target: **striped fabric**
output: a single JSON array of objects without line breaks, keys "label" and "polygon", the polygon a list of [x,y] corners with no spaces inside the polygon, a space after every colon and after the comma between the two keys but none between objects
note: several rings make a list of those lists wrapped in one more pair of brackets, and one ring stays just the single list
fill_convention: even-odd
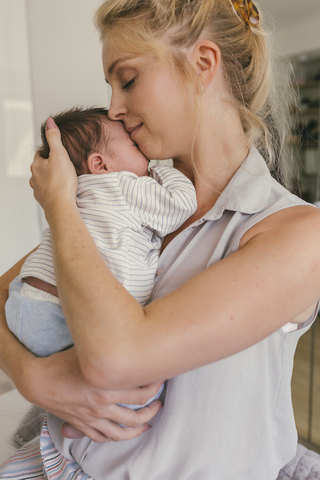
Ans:
[{"label": "striped fabric", "polygon": [[45,417],[40,438],[30,442],[23,447],[0,467],[0,480],[10,479],[19,480],[94,480],[86,474],[85,474],[76,462],[72,462],[64,457],[58,452],[53,443],[48,431],[47,422]]},{"label": "striped fabric", "polygon": [[[150,176],[138,177],[130,172],[114,172],[103,175],[83,175],[78,178],[77,204],[81,215],[108,267],[128,291],[143,305],[148,299],[152,291],[162,238],[182,225],[197,208],[195,191],[191,182],[179,170],[166,166],[157,166],[150,169]],[[51,284],[56,285],[52,259],[52,243],[50,230],[46,230],[43,239],[37,251],[28,258],[21,270],[20,278],[35,276]]]},{"label": "striped fabric", "polygon": [[0,478],[3,480],[9,479],[20,480],[43,480],[47,478],[44,473],[43,468],[43,463],[40,451],[39,439],[28,443],[18,451],[0,467]]}]

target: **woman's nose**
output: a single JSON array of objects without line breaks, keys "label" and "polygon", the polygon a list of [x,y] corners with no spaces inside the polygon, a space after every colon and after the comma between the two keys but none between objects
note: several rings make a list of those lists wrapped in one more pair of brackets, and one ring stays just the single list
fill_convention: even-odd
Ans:
[{"label": "woman's nose", "polygon": [[111,120],[122,120],[126,112],[126,108],[125,106],[119,97],[120,96],[117,97],[113,92],[111,96],[110,106],[108,111],[108,115]]}]

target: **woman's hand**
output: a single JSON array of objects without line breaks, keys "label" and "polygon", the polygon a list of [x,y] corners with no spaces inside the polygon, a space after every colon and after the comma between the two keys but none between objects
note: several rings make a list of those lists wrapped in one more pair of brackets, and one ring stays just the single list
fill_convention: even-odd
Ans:
[{"label": "woman's hand", "polygon": [[[50,357],[42,358],[34,358],[32,370],[25,372],[24,381],[20,383],[19,388],[22,394],[26,395],[30,401],[48,410],[66,422],[62,428],[63,434],[69,438],[78,438],[85,435],[97,442],[116,441],[127,440],[138,436],[150,428],[148,424],[149,420],[153,418],[163,405],[160,401],[154,401],[148,406],[137,411],[118,406],[117,403],[144,404],[157,393],[162,383],[159,383],[141,388],[117,391],[106,391],[89,386],[84,380],[83,381],[73,347],[65,352],[61,352]],[[127,425],[127,429],[120,425]]]},{"label": "woman's hand", "polygon": [[71,162],[68,154],[61,141],[61,136],[58,128],[52,118],[48,118],[46,125],[46,136],[50,149],[49,158],[45,159],[36,154],[31,167],[32,176],[30,180],[30,184],[34,191],[34,196],[43,208],[46,214],[48,209],[59,201],[65,202],[70,201],[75,202],[77,187],[77,178],[74,166]]}]

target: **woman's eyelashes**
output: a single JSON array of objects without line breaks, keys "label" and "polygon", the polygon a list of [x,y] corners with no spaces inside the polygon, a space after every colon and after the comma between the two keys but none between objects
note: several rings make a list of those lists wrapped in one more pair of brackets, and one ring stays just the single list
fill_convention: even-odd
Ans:
[{"label": "woman's eyelashes", "polygon": [[125,90],[129,88],[133,85],[135,81],[135,77],[134,77],[131,79],[122,86],[122,89]]}]

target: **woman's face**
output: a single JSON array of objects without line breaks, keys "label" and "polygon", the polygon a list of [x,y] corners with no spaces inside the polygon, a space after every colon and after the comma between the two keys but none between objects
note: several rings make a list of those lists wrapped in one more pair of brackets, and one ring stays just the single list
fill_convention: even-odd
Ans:
[{"label": "woman's face", "polygon": [[189,160],[194,132],[194,107],[193,96],[189,87],[182,84],[177,75],[164,63],[152,56],[139,56],[128,54],[116,47],[109,47],[105,42],[103,50],[103,63],[106,80],[112,88],[112,93],[109,114],[110,119],[119,120],[123,122],[133,141],[137,143],[140,149],[148,159],[165,159],[172,158],[187,162]]}]

